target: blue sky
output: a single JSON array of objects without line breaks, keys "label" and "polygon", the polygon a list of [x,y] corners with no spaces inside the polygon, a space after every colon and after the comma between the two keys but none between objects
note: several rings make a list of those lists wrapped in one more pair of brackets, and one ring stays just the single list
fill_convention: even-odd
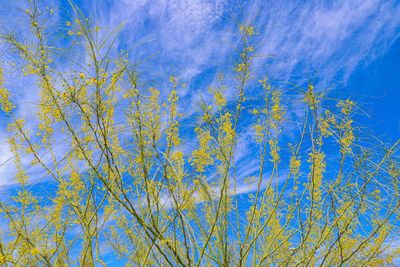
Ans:
[{"label": "blue sky", "polygon": [[[254,24],[257,33],[253,43],[257,51],[257,57],[254,61],[253,70],[258,77],[268,74],[280,87],[289,88],[294,85],[301,85],[309,81],[313,82],[318,90],[328,91],[330,97],[337,98],[349,97],[358,102],[369,116],[362,121],[379,137],[388,141],[394,141],[400,137],[400,111],[397,107],[400,99],[400,5],[399,1],[380,1],[376,0],[356,1],[308,1],[176,0],[163,0],[81,1],[75,0],[75,4],[105,32],[118,31],[113,52],[127,51],[132,60],[138,62],[143,79],[161,89],[164,96],[169,92],[165,90],[169,75],[175,75],[189,86],[179,92],[184,108],[194,113],[198,108],[199,95],[207,95],[207,87],[214,83],[218,73],[231,73],[240,44],[238,25],[243,22]],[[12,92],[12,96],[18,107],[17,113],[33,125],[36,119],[34,101],[38,99],[33,82],[13,71],[10,65],[13,59],[3,56],[1,60],[5,70],[6,85]],[[66,34],[65,22],[72,19],[73,13],[67,0],[44,0],[39,2],[44,9],[52,12],[48,19],[48,35],[55,40]],[[23,37],[26,33],[26,20],[22,14],[24,1],[5,0],[0,5],[0,20],[3,31],[16,31]],[[1,162],[6,162],[11,156],[6,143],[5,123],[0,138]],[[0,172],[4,177],[0,184],[12,183],[12,164],[2,164]],[[260,89],[250,86],[249,93],[257,94]],[[78,59],[84,55],[78,53],[70,56]],[[67,40],[62,38],[58,45],[64,45]],[[1,47],[2,55],[7,47]]]},{"label": "blue sky", "polygon": [[396,108],[400,95],[399,66],[400,3],[396,1],[290,1],[190,0],[145,0],[133,1],[124,1],[86,1],[76,2],[86,13],[96,17],[103,27],[112,28],[124,24],[117,44],[120,49],[129,49],[134,45],[131,54],[132,58],[145,61],[144,68],[159,85],[170,74],[178,75],[190,85],[183,94],[191,101],[198,91],[203,91],[215,78],[216,73],[231,71],[238,42],[238,24],[243,21],[254,25],[258,34],[254,42],[260,58],[255,61],[255,72],[260,76],[266,73],[280,82],[302,83],[309,78],[323,90],[328,89],[333,96],[350,97],[366,103],[365,107],[372,117],[371,126],[379,133],[395,140],[400,134],[400,111]]},{"label": "blue sky", "polygon": [[[97,22],[104,31],[120,30],[114,46],[116,53],[121,50],[127,50],[131,59],[138,62],[144,79],[161,89],[166,87],[168,76],[175,75],[188,84],[187,88],[179,92],[186,109],[195,112],[201,93],[207,94],[207,87],[214,83],[219,72],[228,73],[232,70],[240,39],[238,25],[242,22],[254,24],[256,31],[254,43],[258,56],[254,62],[254,72],[260,77],[267,73],[280,86],[289,88],[294,84],[305,84],[310,79],[319,90],[326,90],[329,96],[334,98],[349,97],[359,103],[370,117],[364,117],[363,121],[378,138],[391,142],[400,138],[400,14],[400,1],[359,0],[326,1],[224,0],[75,0],[75,4],[89,17]],[[18,108],[17,113],[31,122],[35,121],[34,105],[29,104],[37,100],[37,93],[26,79],[13,72],[8,66],[10,59],[0,57],[6,76],[6,85],[11,91]],[[72,11],[67,0],[42,0],[40,4],[55,11],[50,18],[48,31],[51,37],[58,37],[66,32],[65,23],[71,19]],[[22,0],[3,0],[0,4],[0,31],[14,30],[24,35],[24,20],[18,7],[24,6]],[[13,167],[8,160],[11,156],[6,140],[5,123],[0,126],[0,191],[13,183]],[[43,174],[32,171],[32,175],[37,175],[36,180],[45,179]],[[252,94],[258,94],[255,87],[250,86]],[[0,56],[7,49],[0,45]],[[249,154],[243,146],[243,157]],[[1,114],[2,122],[8,120]]]}]

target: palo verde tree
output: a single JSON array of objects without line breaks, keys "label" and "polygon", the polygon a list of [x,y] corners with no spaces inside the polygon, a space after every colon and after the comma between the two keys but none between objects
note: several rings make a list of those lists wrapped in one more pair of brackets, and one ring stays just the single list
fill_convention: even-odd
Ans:
[{"label": "palo verde tree", "polygon": [[[256,31],[251,25],[240,25],[241,49],[229,79],[220,79],[202,95],[197,112],[186,114],[188,103],[178,99],[184,85],[177,77],[169,77],[169,88],[159,88],[143,79],[127,55],[114,56],[114,33],[107,35],[73,6],[76,15],[65,25],[68,47],[48,38],[45,20],[48,10],[42,10],[34,0],[30,0],[23,15],[29,20],[29,34],[2,33],[1,40],[8,52],[2,56],[15,58],[16,66],[1,65],[0,94],[3,128],[7,127],[7,137],[16,171],[14,179],[18,184],[9,197],[0,197],[0,266],[114,266],[118,263],[129,266],[382,266],[393,261],[399,250],[392,242],[399,233],[399,141],[390,145],[369,137],[358,122],[362,110],[352,99],[332,99],[310,83],[290,91],[274,85],[274,80],[254,72],[252,65],[256,55],[251,41]],[[12,67],[34,82],[34,92],[38,92],[37,123],[27,122],[17,112],[20,107],[14,101],[13,82],[5,79],[5,73]],[[244,142],[251,151],[252,173],[244,178],[238,170],[251,167],[239,156]],[[52,187],[37,189],[32,169],[43,171],[45,180]],[[295,99],[295,117],[290,112],[290,99]],[[73,53],[81,55],[81,61],[74,60]],[[250,138],[242,138],[245,131]]]}]

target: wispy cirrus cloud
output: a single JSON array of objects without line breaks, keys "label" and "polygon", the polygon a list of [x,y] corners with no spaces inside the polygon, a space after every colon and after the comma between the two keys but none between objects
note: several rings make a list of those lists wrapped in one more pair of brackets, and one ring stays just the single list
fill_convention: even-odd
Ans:
[{"label": "wispy cirrus cloud", "polygon": [[257,21],[264,39],[261,49],[262,54],[273,56],[270,62],[270,71],[287,79],[294,75],[303,75],[311,72],[315,73],[316,77],[325,81],[336,80],[346,82],[355,69],[369,63],[386,52],[387,48],[398,38],[400,31],[400,4],[395,1],[383,1],[369,0],[365,1],[353,0],[351,1],[309,1],[305,2],[293,1],[286,3],[266,3],[261,10],[253,7],[254,17]]},{"label": "wispy cirrus cloud", "polygon": [[[155,61],[160,64],[158,68],[173,71],[176,63],[184,69],[183,74],[197,75],[214,64],[231,64],[229,58],[238,42],[237,27],[240,21],[254,23],[260,36],[256,43],[260,55],[269,57],[267,69],[279,78],[288,79],[301,75],[315,75],[317,79],[346,81],[355,69],[383,54],[398,36],[400,28],[400,5],[395,1],[360,0],[342,1],[252,1],[166,0],[160,1],[143,0],[139,1],[122,1],[113,3],[107,11],[97,2],[98,13],[104,25],[114,26],[123,23],[127,23],[120,41],[128,43],[146,39],[152,40],[147,48],[152,53],[159,51]],[[266,60],[258,60],[258,67],[264,68]]]}]

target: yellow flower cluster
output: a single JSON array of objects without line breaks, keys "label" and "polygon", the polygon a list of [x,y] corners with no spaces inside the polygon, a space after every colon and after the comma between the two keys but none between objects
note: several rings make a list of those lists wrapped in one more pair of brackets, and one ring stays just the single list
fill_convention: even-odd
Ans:
[{"label": "yellow flower cluster", "polygon": [[253,36],[255,32],[255,30],[253,26],[249,25],[247,25],[241,24],[239,28],[240,32],[245,35],[248,36]]},{"label": "yellow flower cluster", "polygon": [[341,145],[342,153],[349,152],[350,147],[354,141],[354,135],[352,125],[352,120],[349,120],[341,126],[344,132],[342,137],[341,137],[339,141]]},{"label": "yellow flower cluster", "polygon": [[159,99],[160,91],[154,88],[150,88],[150,92],[151,94],[149,98],[149,112],[148,116],[149,120],[151,135],[155,142],[156,142],[160,139],[161,135],[160,126],[160,108]]},{"label": "yellow flower cluster", "polygon": [[183,152],[179,150],[175,150],[171,155],[171,160],[173,167],[172,176],[175,181],[176,182],[180,185],[182,185],[182,182],[185,175],[184,168],[185,161]]},{"label": "yellow flower cluster", "polygon": [[280,148],[279,148],[277,139],[273,138],[272,138],[268,140],[268,141],[270,148],[270,154],[272,158],[272,162],[275,164],[278,164],[280,160],[280,157],[279,152]]},{"label": "yellow flower cluster", "polygon": [[211,153],[210,147],[209,146],[212,139],[211,135],[210,135],[209,131],[200,128],[196,128],[197,137],[199,142],[199,147],[195,150],[192,153],[191,162],[192,164],[195,168],[197,172],[204,172],[204,168],[209,165],[213,164],[213,159]]},{"label": "yellow flower cluster", "polygon": [[314,91],[314,86],[310,84],[309,83],[307,90],[305,94],[303,102],[304,101],[313,111],[317,106],[317,105],[319,102],[318,96]]},{"label": "yellow flower cluster", "polygon": [[321,192],[320,190],[326,166],[325,159],[325,153],[321,152],[314,151],[309,154],[309,160],[307,161],[311,162],[310,171],[311,180],[313,188],[313,192],[314,194],[313,196],[316,201],[319,201],[321,197]]},{"label": "yellow flower cluster", "polygon": [[170,121],[169,126],[167,130],[167,136],[173,146],[176,146],[180,144],[179,131],[179,124],[177,120],[178,114],[177,107],[178,95],[177,97],[177,92],[174,88],[171,92],[168,99],[170,103],[170,112],[169,117],[170,115]]},{"label": "yellow flower cluster", "polygon": [[263,141],[264,133],[264,128],[262,124],[261,126],[261,121],[259,120],[257,121],[259,122],[255,125],[253,127],[255,131],[255,138],[257,143],[261,143],[262,139]]},{"label": "yellow flower cluster", "polygon": [[343,100],[339,101],[338,106],[340,109],[341,107],[341,112],[345,115],[349,115],[352,111],[355,104],[354,102],[348,99],[344,100],[343,102]]},{"label": "yellow flower cluster", "polygon": [[37,203],[37,199],[29,192],[25,190],[18,192],[18,195],[13,199],[17,202],[20,203],[25,206]]},{"label": "yellow flower cluster", "polygon": [[273,125],[275,127],[281,122],[283,118],[284,112],[281,105],[281,93],[278,91],[273,91],[272,94],[272,101],[273,103],[271,112],[272,118],[275,122]]},{"label": "yellow flower cluster", "polygon": [[215,100],[216,104],[218,107],[220,109],[224,107],[226,105],[227,101],[224,95],[220,92],[216,92],[214,95]]},{"label": "yellow flower cluster", "polygon": [[233,141],[235,136],[235,132],[232,126],[231,118],[231,114],[229,113],[224,113],[219,119],[219,126],[221,133],[221,142],[224,148],[232,144]]},{"label": "yellow flower cluster", "polygon": [[3,70],[0,66],[0,104],[2,108],[3,111],[7,113],[11,112],[14,107],[12,103],[10,102],[9,97],[10,99],[10,94],[8,90],[4,88],[3,87],[4,81],[3,74]]},{"label": "yellow flower cluster", "polygon": [[0,263],[1,265],[5,264],[7,259],[6,259],[5,255],[0,252],[1,253],[0,256]]},{"label": "yellow flower cluster", "polygon": [[235,71],[238,73],[246,73],[248,70],[248,65],[245,63],[240,63],[235,66]]},{"label": "yellow flower cluster", "polygon": [[295,157],[296,156],[292,156],[290,160],[290,170],[295,177],[299,174],[301,163],[300,159]]},{"label": "yellow flower cluster", "polygon": [[325,114],[324,118],[321,118],[320,123],[320,128],[321,134],[325,137],[330,136],[333,134],[331,130],[332,125],[333,126],[336,126],[336,120],[332,113],[328,110],[326,110],[324,116]]},{"label": "yellow flower cluster", "polygon": [[14,138],[10,138],[8,141],[9,145],[10,145],[10,149],[14,156],[14,162],[16,166],[17,170],[16,177],[17,181],[21,184],[25,184],[27,182],[28,178],[28,177],[26,174],[24,167],[22,163],[21,156],[19,152],[21,148],[21,146],[19,142]]}]

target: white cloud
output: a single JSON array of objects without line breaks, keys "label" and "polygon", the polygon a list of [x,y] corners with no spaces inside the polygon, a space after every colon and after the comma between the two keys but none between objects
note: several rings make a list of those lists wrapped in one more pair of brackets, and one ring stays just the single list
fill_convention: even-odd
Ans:
[{"label": "white cloud", "polygon": [[146,54],[142,57],[158,54],[151,60],[157,62],[152,67],[153,74],[177,74],[186,78],[190,78],[201,72],[207,63],[224,57],[228,46],[230,46],[233,32],[226,27],[218,30],[214,27],[216,22],[222,17],[225,11],[224,6],[226,1],[222,0],[213,1],[209,0],[151,0],[129,1],[117,1],[110,9],[105,10],[103,5],[98,3],[97,10],[98,18],[105,27],[112,28],[123,23],[125,24],[119,44],[132,45],[146,41],[145,45],[139,46],[132,54]]},{"label": "white cloud", "polygon": [[[126,1],[115,3],[107,17],[107,25],[116,25],[125,21],[128,29],[123,35],[131,35],[127,39],[142,36],[153,40],[162,53],[162,57],[182,63],[182,74],[191,76],[199,73],[210,64],[214,64],[228,55],[237,42],[237,18],[241,17],[243,21],[254,22],[262,38],[259,44],[260,54],[272,56],[268,69],[280,78],[287,79],[298,71],[299,66],[306,70],[296,74],[308,75],[310,71],[319,72],[315,75],[327,81],[334,79],[345,82],[354,70],[361,64],[368,63],[383,53],[398,36],[400,27],[400,6],[394,1],[367,0],[335,1],[310,1],[306,2],[294,1],[287,2],[273,1],[246,1],[241,5],[225,0],[212,1],[206,0],[168,0],[156,1],[152,0]],[[226,23],[220,24],[220,19],[229,16]],[[264,61],[259,61],[259,67],[265,67]]]},{"label": "white cloud", "polygon": [[350,75],[358,66],[372,61],[378,56],[382,55],[390,45],[398,36],[400,28],[400,6],[393,1],[387,1],[369,0],[365,1],[354,0],[350,1],[334,1],[330,2],[324,1],[311,1],[303,3],[277,4],[267,5],[258,22],[262,29],[261,33],[264,37],[264,43],[261,50],[263,54],[272,56],[270,71],[277,75],[286,74],[286,78],[295,73],[300,65],[305,71],[296,74],[306,74],[310,71],[317,71],[318,78],[330,82],[334,79],[346,82]]}]

